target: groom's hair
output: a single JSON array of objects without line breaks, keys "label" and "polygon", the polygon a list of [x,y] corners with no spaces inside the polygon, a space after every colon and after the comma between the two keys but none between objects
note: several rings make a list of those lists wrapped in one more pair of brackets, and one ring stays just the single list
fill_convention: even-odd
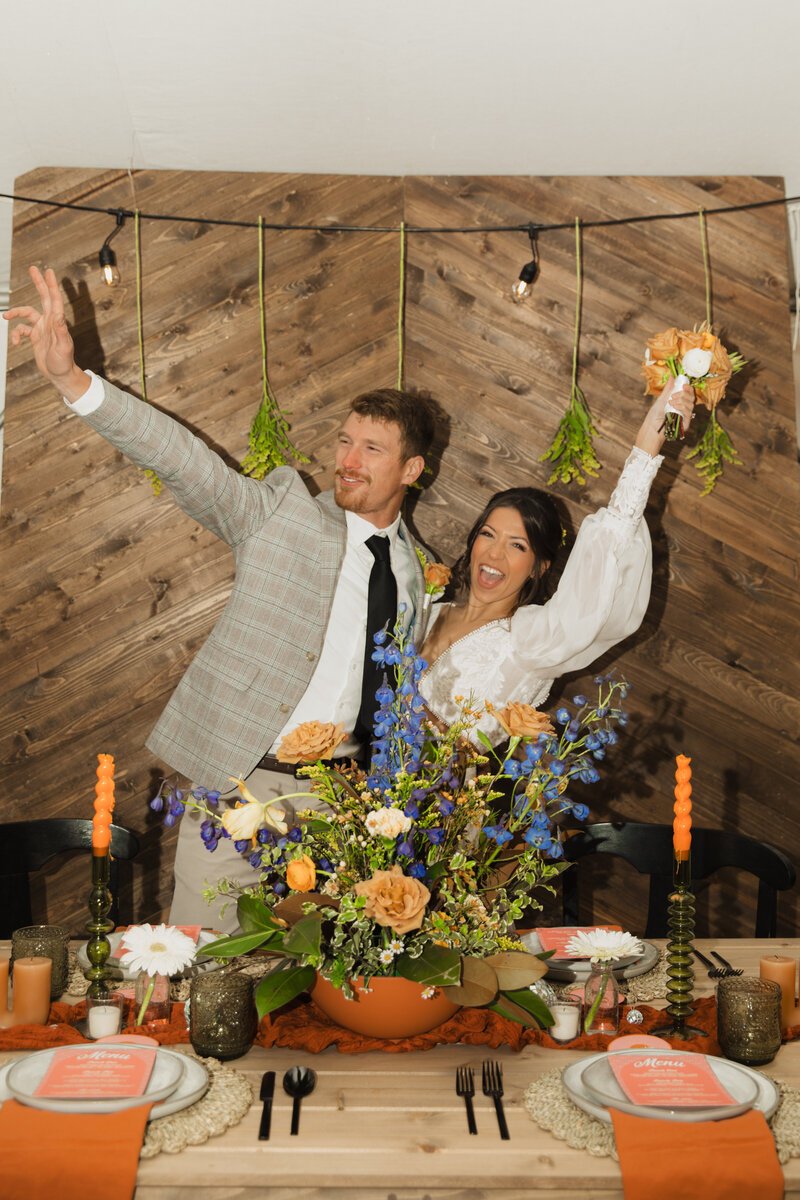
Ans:
[{"label": "groom's hair", "polygon": [[362,393],[351,402],[350,411],[361,417],[367,417],[373,420],[398,425],[401,438],[401,453],[404,460],[417,456],[425,456],[435,437],[435,423],[431,405],[426,399],[401,390],[385,388]]}]

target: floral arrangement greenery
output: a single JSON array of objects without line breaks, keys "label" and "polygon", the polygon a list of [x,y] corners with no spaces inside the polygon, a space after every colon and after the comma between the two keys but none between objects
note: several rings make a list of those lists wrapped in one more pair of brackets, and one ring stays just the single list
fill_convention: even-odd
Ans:
[{"label": "floral arrangement greenery", "polygon": [[269,814],[252,796],[220,816],[217,794],[197,788],[186,795],[166,780],[152,803],[172,824],[187,805],[204,813],[203,838],[210,851],[227,835],[260,874],[253,886],[243,890],[222,879],[208,896],[238,893],[238,919],[243,932],[204,947],[204,953],[226,958],[259,949],[279,956],[282,962],[260,982],[256,995],[259,1015],[272,1011],[312,985],[317,971],[350,997],[355,979],[399,975],[433,991],[440,987],[455,1004],[484,1006],[524,1023],[552,1024],[548,1008],[530,987],[547,970],[544,960],[526,951],[514,931],[526,908],[540,908],[534,890],[548,887],[564,867],[561,833],[553,818],[566,812],[585,820],[589,809],[568,796],[569,784],[600,779],[596,764],[618,738],[613,725],[627,721],[620,704],[629,686],[608,676],[597,677],[597,702],[575,696],[576,713],[563,706],[555,715],[558,732],[546,716],[523,704],[492,711],[511,733],[505,752],[497,754],[478,726],[482,712],[471,698],[463,703],[460,718],[442,732],[429,721],[417,684],[426,664],[400,631],[392,639],[379,632],[374,656],[394,681],[379,688],[373,755],[368,767],[307,761],[320,756],[325,731],[335,746],[340,731],[314,722],[307,753],[303,752],[304,726],[294,732],[295,761],[302,761],[312,791],[325,807],[307,811],[288,829],[274,806]]},{"label": "floral arrangement greenery", "polygon": [[[747,364],[741,354],[728,352],[705,320],[699,327],[692,331],[673,327],[648,340],[641,369],[645,379],[645,395],[658,395],[671,377],[686,379],[695,392],[695,404],[703,404],[711,413],[697,446],[689,453],[688,458],[697,458],[697,469],[704,481],[703,495],[709,494],[723,470],[724,461],[741,465],[735,448],[717,418],[717,406],[724,397],[730,378]],[[665,436],[673,440],[684,435],[680,414],[668,408],[665,414]]]}]

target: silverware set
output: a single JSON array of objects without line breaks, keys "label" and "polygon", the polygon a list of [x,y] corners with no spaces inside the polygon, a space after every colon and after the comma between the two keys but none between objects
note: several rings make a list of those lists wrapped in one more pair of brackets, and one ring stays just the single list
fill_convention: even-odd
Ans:
[{"label": "silverware set", "polygon": [[[503,1140],[508,1140],[510,1137],[506,1122],[502,1101],[503,1094],[502,1067],[500,1063],[485,1059],[482,1066],[482,1091],[485,1096],[492,1098],[495,1107],[500,1135]],[[472,1099],[475,1093],[474,1074],[473,1069],[469,1067],[457,1068],[456,1079],[456,1094],[465,1100],[469,1134],[477,1134],[477,1130]]]},{"label": "silverware set", "polygon": [[[297,1066],[288,1070],[283,1077],[283,1089],[293,1100],[291,1128],[290,1135],[297,1135],[299,1130],[300,1107],[302,1099],[311,1094],[316,1085],[316,1073],[309,1068]],[[260,1091],[260,1099],[263,1103],[258,1140],[268,1140],[270,1136],[272,1107],[273,1103],[276,1077],[274,1071],[269,1071],[263,1074]]]},{"label": "silverware set", "polygon": [[725,978],[743,975],[743,970],[735,968],[720,954],[715,951],[711,951],[712,956],[717,959],[723,966],[719,966],[712,962],[693,946],[691,951],[707,967],[707,973],[710,978]]}]

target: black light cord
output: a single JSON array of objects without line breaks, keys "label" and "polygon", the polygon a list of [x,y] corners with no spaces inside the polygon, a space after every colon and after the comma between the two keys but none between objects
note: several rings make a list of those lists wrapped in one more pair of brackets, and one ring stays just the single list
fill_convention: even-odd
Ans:
[{"label": "black light cord", "polygon": [[[527,222],[523,224],[458,227],[427,227],[408,225],[402,226],[406,234],[521,232],[529,234],[574,229],[574,220],[550,224]],[[344,232],[376,232],[401,233],[401,226],[314,225],[274,223],[264,221],[260,223],[262,228],[275,231]],[[105,214],[117,218],[136,218],[135,210],[102,207],[49,200],[0,192],[0,198],[64,209]],[[698,209],[683,212],[640,215],[610,219],[581,221],[581,229],[617,226],[643,222],[697,218]],[[138,212],[139,220],[166,221],[259,229],[259,222]],[[800,202],[800,195],[776,199],[715,208],[702,208],[705,216],[732,213]]]}]

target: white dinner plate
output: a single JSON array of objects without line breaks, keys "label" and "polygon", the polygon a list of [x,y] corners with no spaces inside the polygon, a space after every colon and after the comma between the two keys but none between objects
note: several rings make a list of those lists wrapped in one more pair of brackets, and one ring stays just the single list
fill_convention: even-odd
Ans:
[{"label": "white dinner plate", "polygon": [[[594,1100],[583,1083],[583,1073],[595,1063],[608,1057],[605,1051],[569,1064],[562,1072],[562,1083],[570,1099],[582,1110],[604,1123],[611,1124],[611,1116],[608,1108]],[[723,1063],[750,1077],[756,1085],[756,1096],[749,1107],[761,1111],[768,1120],[777,1109],[780,1097],[777,1086],[769,1077],[741,1064],[735,1064],[708,1055],[710,1064]],[[649,1106],[635,1108],[636,1115],[667,1120],[694,1121],[723,1118],[734,1114],[727,1112],[717,1118],[710,1118],[707,1110],[671,1110],[655,1109]],[[726,1087],[728,1082],[722,1080]]]},{"label": "white dinner plate", "polygon": [[[116,955],[126,931],[122,930],[108,935],[111,951],[105,965],[121,970],[123,981],[134,982],[140,971],[129,971],[125,965],[125,957],[118,959]],[[191,967],[177,973],[172,978],[188,977],[198,969],[204,972],[216,970],[225,965],[225,961],[198,955]],[[198,938],[198,951],[223,935],[210,930],[202,930]],[[86,950],[87,943],[82,943],[76,953],[77,961],[83,971],[91,967]]]},{"label": "white dinner plate", "polygon": [[[171,1115],[188,1107],[202,1098],[209,1086],[209,1075],[207,1069],[203,1063],[195,1059],[161,1047],[160,1053],[180,1059],[184,1069],[176,1089],[165,1099],[153,1105],[149,1115],[149,1121]],[[6,1084],[6,1076],[13,1065],[13,1061],[0,1068],[0,1106],[4,1100],[13,1098]]]},{"label": "white dinner plate", "polygon": [[110,1098],[77,1097],[73,1098],[38,1096],[35,1092],[56,1054],[62,1057],[93,1050],[94,1045],[51,1048],[33,1053],[11,1064],[5,1081],[8,1091],[18,1100],[28,1106],[48,1111],[66,1113],[112,1113],[146,1103],[156,1103],[167,1099],[178,1087],[184,1072],[185,1057],[159,1049],[144,1094]]},{"label": "white dinner plate", "polygon": [[[623,958],[618,961],[613,971],[618,979],[629,979],[645,973],[657,964],[659,953],[658,946],[639,938],[643,949],[642,955]],[[551,959],[546,960],[547,968],[546,977],[561,982],[586,982],[592,965],[588,959]],[[534,930],[521,935],[521,939],[527,950],[535,954],[541,953],[542,948],[538,935]]]}]

